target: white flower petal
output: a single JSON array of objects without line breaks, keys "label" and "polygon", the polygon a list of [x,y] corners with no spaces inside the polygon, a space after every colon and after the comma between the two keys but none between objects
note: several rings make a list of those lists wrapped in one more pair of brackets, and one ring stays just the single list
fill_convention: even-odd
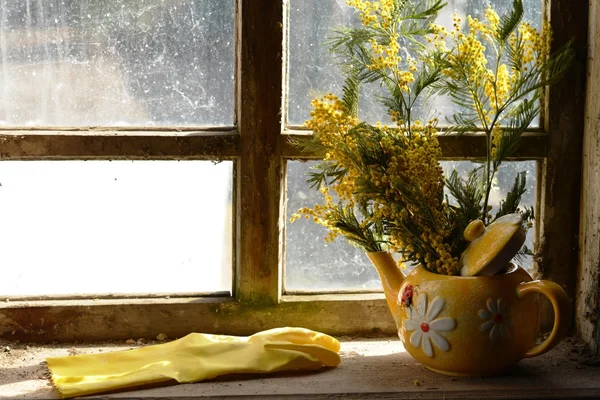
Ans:
[{"label": "white flower petal", "polygon": [[499,298],[497,301],[497,313],[502,313],[502,312],[504,309],[505,304],[503,300],[504,299]]},{"label": "white flower petal", "polygon": [[502,324],[499,324],[499,328],[500,334],[503,338],[507,338],[508,337],[510,333],[508,328],[504,323],[500,323]]},{"label": "white flower petal", "polygon": [[453,330],[456,326],[456,322],[453,318],[448,317],[437,319],[429,323],[430,328],[436,331],[449,331]]},{"label": "white flower petal", "polygon": [[418,348],[421,342],[421,337],[422,339],[423,334],[422,330],[418,329],[419,330],[414,331],[411,336],[410,338],[410,342],[412,346]]},{"label": "white flower petal", "polygon": [[417,306],[418,315],[423,319],[425,315],[427,310],[427,297],[426,293],[420,293],[418,297],[418,308]]},{"label": "white flower petal", "polygon": [[419,324],[415,321],[408,319],[404,319],[403,324],[403,326],[406,330],[411,332],[417,330],[418,327],[419,329]]},{"label": "white flower petal", "polygon": [[497,312],[496,302],[494,302],[494,300],[490,298],[487,301],[487,306],[489,310],[492,314],[496,314]]},{"label": "white flower petal", "polygon": [[494,324],[490,332],[490,337],[492,340],[496,340],[499,336],[500,332],[499,331],[498,324]]},{"label": "white flower petal", "polygon": [[438,348],[443,351],[448,351],[450,347],[448,341],[442,336],[436,332],[435,331],[431,331],[428,333],[435,346]]},{"label": "white flower petal", "polygon": [[480,325],[480,331],[484,332],[490,329],[494,323],[492,320],[487,320],[489,321],[486,321]]},{"label": "white flower petal", "polygon": [[480,309],[478,313],[479,317],[482,319],[487,320],[492,318],[492,314],[488,311],[486,310]]},{"label": "white flower petal", "polygon": [[423,335],[422,349],[425,354],[429,357],[433,357],[433,349],[430,340],[430,336],[429,336],[431,332],[430,332]]},{"label": "white flower petal", "polygon": [[430,305],[426,315],[426,322],[432,321],[440,313],[443,308],[445,304],[445,300],[441,298],[436,296]]}]

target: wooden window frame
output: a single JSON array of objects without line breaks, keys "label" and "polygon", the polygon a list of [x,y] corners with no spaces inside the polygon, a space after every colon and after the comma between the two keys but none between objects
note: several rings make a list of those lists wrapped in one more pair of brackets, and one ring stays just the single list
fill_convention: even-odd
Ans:
[{"label": "wooden window frame", "polygon": [[[92,159],[97,160],[126,159],[213,159],[234,161],[234,288],[232,297],[117,298],[85,299],[25,299],[0,303],[0,338],[33,341],[77,341],[153,337],[162,332],[171,337],[183,336],[191,331],[245,335],[264,329],[287,325],[301,326],[337,335],[395,335],[396,330],[382,294],[338,294],[286,295],[282,293],[285,199],[285,160],[307,159],[289,144],[295,135],[308,133],[282,125],[286,98],[284,94],[287,22],[283,9],[289,1],[257,0],[236,0],[236,128],[159,130],[73,129],[1,130],[0,135],[0,160]],[[574,37],[576,64],[562,81],[547,92],[542,121],[544,129],[528,132],[514,158],[539,160],[539,211],[538,218],[541,258],[537,260],[541,275],[564,286],[572,299],[575,294],[579,200],[580,176],[583,123],[588,2],[580,0],[548,0],[545,5],[554,33],[554,48]],[[485,138],[476,133],[461,136],[443,135],[440,139],[444,159],[484,156]]]},{"label": "wooden window frame", "polygon": [[600,208],[599,204],[600,190],[600,130],[598,124],[600,117],[600,4],[596,2],[590,2],[589,19],[589,43],[587,67],[587,80],[583,148],[581,205],[578,279],[576,292],[577,296],[575,319],[578,336],[586,342],[596,354],[600,354]]}]

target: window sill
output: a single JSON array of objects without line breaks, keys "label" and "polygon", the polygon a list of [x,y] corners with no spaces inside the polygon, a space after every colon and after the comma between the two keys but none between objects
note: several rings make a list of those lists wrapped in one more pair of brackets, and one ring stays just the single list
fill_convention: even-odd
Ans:
[{"label": "window sill", "polygon": [[[343,361],[338,368],[312,373],[290,374],[266,377],[255,377],[245,376],[237,380],[231,377],[203,383],[164,386],[100,396],[106,398],[184,399],[203,397],[220,398],[264,398],[270,396],[281,398],[305,398],[316,399],[336,397],[341,398],[353,397],[418,399],[437,398],[523,398],[530,399],[591,397],[596,398],[600,396],[599,367],[591,365],[589,357],[580,354],[583,347],[573,339],[569,339],[548,354],[532,359],[524,360],[502,376],[490,378],[456,378],[443,376],[429,371],[405,353],[398,339],[380,340],[343,341],[342,349]],[[0,341],[1,346],[0,369],[0,392],[2,397],[36,399],[54,399],[59,398],[49,383],[46,367],[42,364],[45,357],[111,351],[132,348],[125,344],[79,345],[72,346],[67,344],[29,346]],[[5,351],[6,346],[10,346],[10,351]]]},{"label": "window sill", "polygon": [[181,337],[190,332],[221,333],[236,335],[248,335],[271,328],[283,326],[300,326],[338,336],[355,335],[362,337],[379,337],[395,335],[396,329],[383,294],[330,294],[321,295],[282,296],[280,304],[249,304],[225,297],[214,298],[202,297],[183,298],[99,299],[20,301],[0,301],[0,339],[17,340],[24,342],[73,342],[96,343],[109,340],[125,340],[132,337],[156,337],[160,332],[172,337]]},{"label": "window sill", "polygon": [[[600,397],[599,367],[591,365],[590,361],[598,361],[580,353],[583,347],[573,339],[569,339],[548,354],[521,362],[502,376],[490,378],[453,378],[431,372],[415,361],[405,352],[397,339],[381,340],[342,341],[342,363],[338,368],[312,373],[288,374],[266,377],[243,376],[238,380],[231,377],[203,383],[174,385],[124,392],[101,396],[106,398],[185,399],[201,397],[221,398],[274,397],[318,399],[336,397],[365,397],[392,399],[429,398],[477,398],[483,396],[490,398],[524,398],[528,399]],[[0,341],[2,354],[0,361],[0,389],[1,397],[36,399],[58,399],[51,385],[43,361],[45,357],[123,350],[133,347],[122,343],[97,345],[40,345],[30,346]]]}]

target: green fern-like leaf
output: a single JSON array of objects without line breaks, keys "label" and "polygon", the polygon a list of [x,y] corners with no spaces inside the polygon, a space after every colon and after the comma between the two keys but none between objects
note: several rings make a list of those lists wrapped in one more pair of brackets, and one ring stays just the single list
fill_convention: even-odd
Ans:
[{"label": "green fern-like leaf", "polygon": [[512,10],[507,13],[500,18],[500,22],[495,34],[496,40],[500,43],[504,43],[508,39],[510,35],[516,28],[522,19],[524,12],[522,0],[514,0]]},{"label": "green fern-like leaf", "polygon": [[449,132],[457,133],[459,135],[466,134],[464,133],[476,131],[479,127],[477,125],[479,121],[477,114],[470,112],[464,112],[462,113],[457,113],[452,116],[452,124],[449,129]]},{"label": "green fern-like leaf", "polygon": [[432,32],[430,27],[437,17],[439,13],[447,4],[440,0],[423,0],[419,1],[403,1],[403,6],[399,15],[400,22],[399,31],[404,39],[409,41],[418,47],[423,47],[423,43],[415,39],[415,37],[423,36]]},{"label": "green fern-like leaf", "polygon": [[320,157],[324,157],[327,151],[327,147],[324,146],[317,140],[312,136],[306,134],[306,137],[297,137],[289,138],[288,142],[291,146],[296,148],[303,154],[310,155],[314,155]]},{"label": "green fern-like leaf", "polygon": [[514,43],[510,43],[506,48],[506,53],[508,64],[514,71],[522,72],[524,68],[523,61],[523,56],[525,49],[522,34],[517,30],[514,34]]},{"label": "green fern-like leaf", "polygon": [[346,77],[345,82],[343,88],[343,94],[342,101],[346,109],[350,114],[351,116],[356,117],[358,116],[359,97],[360,89],[360,83],[357,71],[354,71]]},{"label": "green fern-like leaf", "polygon": [[535,219],[535,215],[533,206],[529,207],[525,207],[525,208],[521,213],[524,223],[527,223],[534,220]]},{"label": "green fern-like leaf", "polygon": [[540,65],[535,65],[528,71],[522,74],[512,89],[507,105],[527,97],[531,93],[536,91],[546,86],[557,82],[570,67],[574,59],[574,51],[572,47],[572,42],[568,42],[553,54],[551,55],[547,61]]},{"label": "green fern-like leaf", "polygon": [[400,119],[406,119],[408,111],[408,106],[399,86],[392,83],[389,88],[389,96],[382,96],[378,101],[391,113],[392,111],[395,112]]},{"label": "green fern-like leaf", "polygon": [[484,185],[482,173],[482,167],[471,170],[466,179],[461,178],[456,170],[452,171],[449,177],[445,179],[446,186],[450,193],[456,200],[461,208],[458,211],[460,215],[460,219],[465,227],[470,222],[479,216],[484,195]]},{"label": "green fern-like leaf", "polygon": [[346,169],[341,166],[336,162],[330,161],[323,161],[312,168],[308,173],[309,178],[307,179],[307,183],[309,183],[311,188],[318,189],[323,186],[328,186],[342,179],[347,173]]},{"label": "green fern-like leaf", "polygon": [[572,46],[572,40],[571,40],[565,44],[551,56],[546,64],[544,69],[541,74],[542,80],[547,86],[557,82],[569,68],[572,64],[575,57],[575,53]]},{"label": "green fern-like leaf", "polygon": [[370,223],[362,225],[358,219],[353,208],[339,204],[329,211],[327,215],[328,221],[352,244],[367,252],[379,252],[384,250],[384,247],[387,242],[384,238],[377,224]]},{"label": "green fern-like leaf", "polygon": [[526,99],[522,101],[506,114],[510,121],[508,126],[504,128],[500,142],[496,148],[495,157],[493,161],[494,170],[498,168],[502,162],[518,149],[522,135],[533,120],[539,113],[539,92],[535,92],[534,96],[530,100]]},{"label": "green fern-like leaf", "polygon": [[444,0],[425,0],[423,1],[404,1],[405,8],[403,8],[402,17],[403,20],[412,20],[429,22],[436,18],[438,14],[447,4],[442,1]]},{"label": "green fern-like leaf", "polygon": [[500,206],[499,210],[496,214],[494,220],[504,215],[505,215],[517,212],[518,207],[521,200],[522,196],[526,191],[526,172],[524,171],[517,174],[512,188],[507,194],[506,198],[500,202]]},{"label": "green fern-like leaf", "polygon": [[437,84],[442,80],[442,71],[440,65],[441,63],[435,60],[441,57],[440,53],[435,53],[424,62],[421,65],[420,72],[416,77],[412,91],[414,94],[413,104],[421,93],[430,88],[433,94],[438,86]]},{"label": "green fern-like leaf", "polygon": [[372,39],[381,36],[381,32],[371,28],[367,28],[363,27],[359,28],[355,28],[339,27],[341,28],[334,29],[332,34],[325,43],[325,44],[333,54],[348,53],[352,54],[355,50]]},{"label": "green fern-like leaf", "polygon": [[533,251],[530,249],[525,245],[523,245],[523,247],[517,252],[513,258],[518,264],[522,264],[525,260],[525,258],[530,257],[534,255]]}]

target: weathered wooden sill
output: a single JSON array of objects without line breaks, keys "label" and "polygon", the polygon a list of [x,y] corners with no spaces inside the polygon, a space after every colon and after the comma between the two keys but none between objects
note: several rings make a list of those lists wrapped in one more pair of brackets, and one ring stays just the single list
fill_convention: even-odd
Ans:
[{"label": "weathered wooden sill", "polygon": [[[562,398],[600,398],[600,367],[593,365],[595,360],[581,353],[583,347],[570,338],[548,354],[532,359],[524,360],[502,376],[490,378],[455,378],[443,376],[429,371],[404,352],[398,339],[380,340],[343,341],[343,362],[338,368],[312,373],[288,374],[266,377],[234,377],[202,383],[164,386],[100,396],[90,398],[171,399],[216,398],[256,398],[313,399],[336,398],[424,399],[435,398],[455,399],[472,398],[510,398],[533,399]],[[58,398],[50,384],[43,361],[44,357],[125,349],[133,347],[124,343],[95,345],[42,345],[28,346],[3,341],[0,356],[0,398],[33,399],[54,399]]]},{"label": "weathered wooden sill", "polygon": [[99,299],[20,301],[0,302],[0,339],[28,342],[74,342],[97,343],[102,341],[144,337],[151,338],[163,332],[170,337],[181,337],[190,332],[242,335],[249,335],[262,330],[283,326],[300,326],[338,336],[355,335],[362,337],[382,337],[395,335],[396,329],[382,293],[283,296],[279,304],[247,304],[228,297],[209,298],[197,297],[185,298]]}]

